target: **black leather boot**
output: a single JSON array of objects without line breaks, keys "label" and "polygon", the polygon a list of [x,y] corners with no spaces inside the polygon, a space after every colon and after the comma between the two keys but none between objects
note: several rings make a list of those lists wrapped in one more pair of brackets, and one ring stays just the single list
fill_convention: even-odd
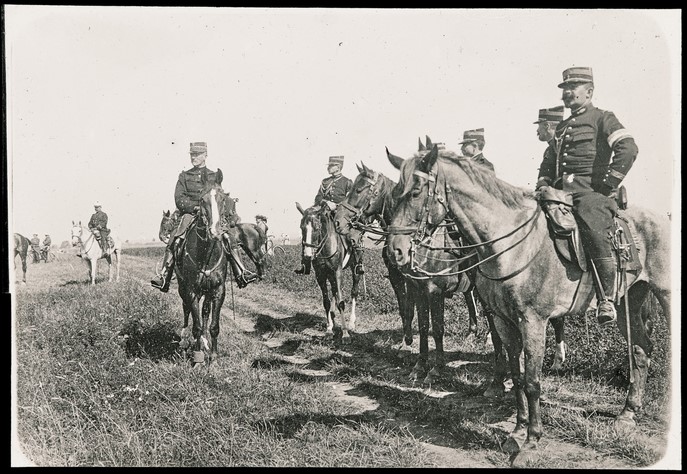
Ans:
[{"label": "black leather boot", "polygon": [[258,279],[258,275],[247,269],[246,269],[241,260],[238,250],[238,246],[232,245],[230,243],[228,251],[230,264],[237,284],[239,288],[245,288],[250,283]]},{"label": "black leather boot", "polygon": [[608,327],[613,325],[617,320],[617,314],[615,306],[617,265],[614,257],[599,258],[592,259],[593,268],[592,271],[595,271],[595,284],[597,296],[597,319],[601,327]]},{"label": "black leather boot", "polygon": [[174,253],[171,245],[166,248],[163,263],[163,268],[160,277],[155,279],[151,280],[151,285],[156,288],[165,293],[168,292],[174,269]]}]

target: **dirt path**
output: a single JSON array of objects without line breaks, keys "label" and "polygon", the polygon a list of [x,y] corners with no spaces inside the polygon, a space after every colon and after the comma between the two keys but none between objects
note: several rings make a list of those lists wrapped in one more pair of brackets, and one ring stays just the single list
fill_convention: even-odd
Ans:
[{"label": "dirt path", "polygon": [[[349,406],[351,415],[384,409],[384,399],[372,399],[354,384],[330,380],[334,375],[325,369],[308,369],[309,359],[295,355],[279,354],[281,348],[299,338],[324,337],[324,332],[312,327],[303,328],[299,333],[284,331],[267,331],[262,334],[256,326],[256,317],[266,316],[275,320],[292,319],[296,313],[306,314],[324,319],[321,302],[301,299],[287,291],[264,285],[252,285],[242,290],[233,290],[233,305],[229,290],[222,313],[225,320],[232,320],[240,330],[258,337],[264,345],[271,349],[274,356],[294,366],[295,370],[313,380],[321,381],[330,387],[335,397]],[[460,446],[450,434],[436,428],[394,413],[393,417],[385,418],[385,422],[406,428],[414,435],[433,456],[436,467],[457,468],[486,468],[503,467],[503,455],[498,459],[490,459],[489,451]],[[559,459],[564,458],[570,459],[570,468],[605,469],[628,469],[634,466],[583,447],[547,437],[541,443],[541,455]],[[425,396],[441,398],[454,393],[390,384],[397,391],[416,391]],[[509,434],[515,427],[514,414],[511,418],[487,425]],[[484,398],[460,400],[468,410],[471,404],[482,405],[490,402]],[[332,348],[332,352],[340,352],[345,358],[347,354],[339,349]]]}]

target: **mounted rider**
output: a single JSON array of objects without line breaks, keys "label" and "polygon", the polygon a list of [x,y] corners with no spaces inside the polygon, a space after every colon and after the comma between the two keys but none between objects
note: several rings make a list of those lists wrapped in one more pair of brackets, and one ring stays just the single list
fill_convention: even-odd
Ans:
[{"label": "mounted rider", "polygon": [[477,128],[479,129],[468,130],[463,133],[463,140],[458,143],[461,145],[461,153],[465,156],[470,157],[473,161],[494,171],[494,165],[483,155],[482,151],[485,145],[485,133],[484,128]]},{"label": "mounted rider", "polygon": [[564,114],[564,106],[555,106],[555,107],[544,109],[540,109],[538,115],[538,120],[532,123],[537,124],[537,136],[540,141],[548,143],[549,145],[553,145],[555,130],[559,123],[563,120]]},{"label": "mounted rider", "polygon": [[109,255],[110,247],[109,236],[111,231],[107,228],[108,220],[108,216],[102,209],[102,204],[97,199],[94,203],[94,207],[95,211],[90,218],[88,225],[89,230],[93,233],[103,252],[103,256]]},{"label": "mounted rider", "polygon": [[594,86],[592,69],[588,67],[573,67],[563,71],[563,81],[557,86],[563,90],[562,98],[565,107],[570,108],[572,115],[559,123],[555,130],[554,141],[548,146],[540,167],[536,189],[541,192],[546,185],[572,193],[573,200],[573,213],[577,221],[584,248],[591,263],[597,297],[597,320],[602,327],[613,325],[617,318],[614,302],[616,295],[616,274],[617,266],[612,245],[612,238],[614,231],[614,218],[618,209],[615,197],[618,187],[631,168],[638,154],[638,148],[633,138],[612,112],[599,109],[592,105]]},{"label": "mounted rider", "polygon": [[[160,277],[151,280],[151,285],[163,292],[168,292],[173,273],[175,260],[175,252],[185,237],[199,210],[199,201],[205,191],[214,184],[221,185],[223,178],[222,170],[212,171],[206,167],[207,151],[207,142],[192,142],[190,146],[190,157],[193,167],[179,174],[174,193],[175,203],[181,216],[177,227],[171,234],[164,254],[163,267]],[[229,261],[238,286],[242,288],[257,278],[255,274],[246,269],[242,262],[238,249],[239,244],[233,233],[226,230],[221,237],[229,243],[224,247],[227,252]],[[235,226],[236,218],[225,214],[224,218],[230,228]]]},{"label": "mounted rider", "polygon": [[51,248],[52,243],[51,238],[49,234],[45,234],[45,237],[42,244],[42,251],[46,257],[46,261],[47,259],[47,255],[48,255]]},{"label": "mounted rider", "polygon": [[[342,174],[342,170],[344,161],[344,156],[330,156],[327,169],[330,176],[323,179],[314,200],[314,206],[319,206],[326,205],[331,211],[333,216],[338,204],[343,201],[352,188],[353,181]],[[356,232],[347,236],[347,240],[355,254],[356,265],[354,271],[358,274],[363,274],[364,270],[362,258],[362,233]],[[302,254],[301,267],[293,271],[297,274],[310,274],[311,260],[304,257],[304,245],[302,245]]]}]

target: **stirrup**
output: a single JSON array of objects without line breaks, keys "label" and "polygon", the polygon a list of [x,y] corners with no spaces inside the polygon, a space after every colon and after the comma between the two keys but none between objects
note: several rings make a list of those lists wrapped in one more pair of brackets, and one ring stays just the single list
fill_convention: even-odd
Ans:
[{"label": "stirrup", "polygon": [[362,263],[360,263],[355,266],[355,270],[356,274],[361,275],[365,273],[365,271]]},{"label": "stirrup", "polygon": [[163,275],[159,281],[157,280],[151,280],[151,286],[165,293],[169,291],[169,287]]},{"label": "stirrup", "polygon": [[[604,328],[613,326],[617,320],[617,313],[615,307],[611,301],[606,300],[598,305],[596,313],[597,319],[600,327]],[[601,306],[604,305],[611,307],[610,316],[607,311],[601,314]]]}]

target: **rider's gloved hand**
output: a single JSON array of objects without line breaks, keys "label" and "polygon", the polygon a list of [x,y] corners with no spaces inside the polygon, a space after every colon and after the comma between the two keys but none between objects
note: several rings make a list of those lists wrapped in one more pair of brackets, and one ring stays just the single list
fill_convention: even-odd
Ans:
[{"label": "rider's gloved hand", "polygon": [[324,203],[328,206],[330,210],[334,211],[336,209],[337,205],[333,201],[329,201],[325,200]]}]

